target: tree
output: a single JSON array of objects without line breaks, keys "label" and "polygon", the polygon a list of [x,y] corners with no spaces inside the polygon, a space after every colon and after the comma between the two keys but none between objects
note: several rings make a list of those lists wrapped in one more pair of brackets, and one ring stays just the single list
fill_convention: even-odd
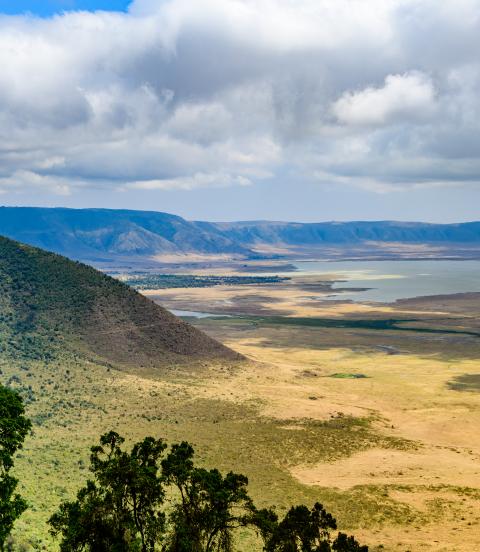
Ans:
[{"label": "tree", "polygon": [[330,541],[330,529],[336,529],[336,521],[323,507],[320,503],[316,503],[310,511],[305,505],[301,505],[293,507],[288,511],[283,520],[275,524],[270,534],[267,533],[265,548],[266,552],[326,552],[330,551],[329,543]]},{"label": "tree", "polygon": [[0,385],[0,550],[4,550],[5,542],[11,531],[14,523],[27,507],[25,500],[15,492],[18,480],[9,473],[14,464],[14,456],[17,451],[22,448],[25,439],[31,428],[31,423],[24,415],[24,406],[21,398],[17,393]]},{"label": "tree", "polygon": [[52,536],[62,536],[61,551],[124,552],[131,551],[154,552],[156,543],[161,540],[165,527],[165,515],[161,509],[164,499],[163,481],[158,472],[160,459],[167,446],[162,441],[149,437],[134,445],[130,453],[121,449],[124,439],[113,431],[101,436],[100,446],[91,447],[91,470],[94,475],[95,481],[88,481],[86,486],[78,492],[76,501],[63,503],[58,512],[51,517],[50,522]]},{"label": "tree", "polygon": [[332,550],[336,552],[368,552],[368,546],[362,546],[357,542],[353,536],[348,536],[345,534],[340,532],[335,540],[332,545]]},{"label": "tree", "polygon": [[368,547],[359,545],[355,539],[340,532],[332,544],[330,532],[337,528],[336,521],[324,508],[320,503],[316,503],[310,511],[306,505],[301,505],[293,507],[288,511],[283,520],[279,522],[275,513],[271,510],[262,510],[254,514],[254,522],[258,528],[264,540],[266,552],[368,552]]},{"label": "tree", "polygon": [[[163,441],[148,437],[133,446],[130,453],[121,449],[125,440],[113,431],[100,437],[100,445],[91,449],[91,470],[94,476],[78,493],[75,501],[63,503],[50,520],[52,535],[61,537],[61,552],[216,552],[232,552],[235,529],[249,526],[255,528],[264,541],[264,552],[368,552],[367,547],[361,547],[354,539],[340,532],[332,544],[330,532],[337,527],[335,519],[317,502],[311,510],[303,505],[292,507],[280,522],[273,509],[257,510],[247,491],[248,480],[245,476],[231,472],[224,476],[216,469],[209,470],[195,466],[193,446],[185,442],[174,444],[164,457],[166,446]],[[172,504],[167,508],[166,495]]]},{"label": "tree", "polygon": [[247,493],[248,479],[244,476],[230,472],[224,478],[217,469],[208,470],[194,467],[193,460],[194,449],[186,442],[173,446],[170,453],[162,462],[163,474],[167,483],[175,486],[181,500],[175,505],[170,518],[172,525],[168,543],[165,549],[169,552],[230,552],[232,548],[232,536],[235,529],[250,523],[250,510],[253,505]]}]

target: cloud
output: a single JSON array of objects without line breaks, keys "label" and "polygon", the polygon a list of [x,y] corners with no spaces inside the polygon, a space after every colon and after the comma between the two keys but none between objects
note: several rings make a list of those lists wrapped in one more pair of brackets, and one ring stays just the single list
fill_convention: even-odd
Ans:
[{"label": "cloud", "polygon": [[64,179],[43,175],[30,171],[24,171],[20,170],[13,173],[11,176],[0,178],[0,193],[24,191],[27,190],[31,191],[36,190],[52,192],[58,195],[69,195],[71,191],[70,183]]},{"label": "cloud", "polygon": [[400,75],[388,75],[385,79],[384,87],[378,88],[369,87],[357,92],[346,92],[333,105],[333,112],[341,123],[353,125],[383,125],[389,122],[399,121],[404,122],[409,119],[420,120],[428,118],[432,113],[435,101],[435,92],[433,84],[429,77],[419,72],[413,72]]},{"label": "cloud", "polygon": [[198,188],[213,187],[228,187],[233,185],[242,186],[248,186],[252,184],[250,180],[242,176],[233,176],[229,174],[220,174],[216,173],[212,174],[197,173],[192,176],[186,177],[180,177],[172,179],[134,181],[126,184],[124,189],[153,190],[190,190]]},{"label": "cloud", "polygon": [[0,190],[45,189],[57,194],[80,194],[90,187],[113,192],[132,189],[145,194],[152,190],[184,190],[255,185],[261,180],[288,177],[300,191],[303,183],[328,181],[337,186],[349,185],[379,193],[442,182],[449,186],[476,183],[480,172],[480,61],[478,57],[480,42],[479,0],[384,0],[134,0],[128,13],[86,12],[68,13],[47,19],[0,16]]}]

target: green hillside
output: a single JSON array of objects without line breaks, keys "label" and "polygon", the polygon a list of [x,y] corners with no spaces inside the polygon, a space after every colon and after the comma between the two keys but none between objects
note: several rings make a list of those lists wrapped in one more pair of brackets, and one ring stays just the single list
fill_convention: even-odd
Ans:
[{"label": "green hillside", "polygon": [[189,378],[203,378],[208,367],[227,369],[237,365],[242,357],[138,293],[130,287],[83,264],[0,236],[0,383],[19,392],[26,404],[28,417],[32,420],[33,431],[15,462],[21,492],[30,506],[16,525],[14,538],[19,550],[57,550],[48,534],[47,520],[62,499],[72,496],[87,475],[85,465],[90,444],[99,434],[112,428],[119,428],[131,439],[140,438],[148,433],[169,435],[169,430],[176,430],[185,416],[183,404],[171,395],[169,386],[178,381],[182,387]]},{"label": "green hillside", "polygon": [[206,358],[233,358],[236,354],[133,290],[128,286],[85,265],[51,253],[0,237],[0,350],[7,358],[38,360],[48,360],[67,351],[83,357],[123,366],[146,367],[160,367],[168,364],[185,362],[193,357]]}]

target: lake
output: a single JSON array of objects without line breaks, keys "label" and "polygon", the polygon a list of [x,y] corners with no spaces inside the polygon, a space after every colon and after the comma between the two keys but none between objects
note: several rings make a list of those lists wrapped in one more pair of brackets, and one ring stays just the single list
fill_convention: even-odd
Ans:
[{"label": "lake", "polygon": [[217,314],[197,311],[183,310],[173,309],[169,309],[171,313],[179,317],[207,318],[210,317],[223,318],[230,317],[230,315],[222,314]]},{"label": "lake", "polygon": [[291,274],[311,274],[334,276],[344,281],[335,283],[332,288],[373,288],[366,291],[334,293],[327,298],[332,300],[349,299],[356,301],[391,302],[395,300],[420,296],[449,294],[465,292],[480,292],[480,261],[475,260],[467,261],[424,260],[418,261],[340,261],[336,262],[314,261],[305,261],[292,263],[297,267],[297,272]]}]

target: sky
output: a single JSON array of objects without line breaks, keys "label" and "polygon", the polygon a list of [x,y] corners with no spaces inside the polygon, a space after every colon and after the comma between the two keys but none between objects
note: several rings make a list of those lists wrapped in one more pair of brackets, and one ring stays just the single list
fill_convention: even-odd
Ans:
[{"label": "sky", "polygon": [[190,219],[217,220],[417,220],[445,222],[480,220],[480,0],[217,0],[30,0],[0,1],[0,204],[148,209],[175,213]]},{"label": "sky", "polygon": [[42,17],[47,17],[67,11],[77,11],[81,10],[92,11],[98,10],[115,11],[126,11],[131,0],[28,0],[0,0],[0,13],[9,15],[30,14]]}]

